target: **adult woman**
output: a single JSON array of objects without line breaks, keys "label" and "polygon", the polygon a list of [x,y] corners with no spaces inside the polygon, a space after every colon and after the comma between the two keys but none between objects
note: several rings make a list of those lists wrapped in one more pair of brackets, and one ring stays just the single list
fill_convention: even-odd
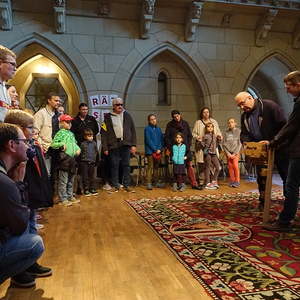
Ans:
[{"label": "adult woman", "polygon": [[208,123],[212,123],[214,127],[215,134],[222,137],[222,133],[221,132],[217,121],[211,117],[210,110],[208,107],[203,107],[200,112],[200,119],[195,122],[194,127],[192,133],[193,137],[195,140],[195,151],[196,161],[199,167],[200,173],[200,184],[203,184],[204,158],[201,142],[202,139],[205,134],[205,125]]}]

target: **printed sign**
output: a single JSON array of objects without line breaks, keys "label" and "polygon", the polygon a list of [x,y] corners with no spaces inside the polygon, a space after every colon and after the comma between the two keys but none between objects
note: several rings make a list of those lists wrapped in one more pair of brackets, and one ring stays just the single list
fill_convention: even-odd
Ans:
[{"label": "printed sign", "polygon": [[89,97],[90,101],[91,107],[96,107],[100,105],[100,102],[99,95],[94,95]]}]

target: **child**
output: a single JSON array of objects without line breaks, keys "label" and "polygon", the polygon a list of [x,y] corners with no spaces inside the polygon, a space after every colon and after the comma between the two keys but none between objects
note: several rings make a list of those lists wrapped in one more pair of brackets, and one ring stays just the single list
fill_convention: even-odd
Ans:
[{"label": "child", "polygon": [[57,132],[50,146],[55,149],[61,149],[58,155],[58,195],[61,202],[64,206],[69,206],[74,203],[78,203],[81,201],[73,197],[73,185],[76,167],[75,155],[77,157],[80,153],[80,149],[76,142],[75,135],[70,131],[71,125],[72,117],[66,114],[59,116],[59,125],[61,129]]},{"label": "child", "polygon": [[230,181],[229,186],[235,188],[239,187],[240,183],[240,172],[238,162],[239,164],[239,154],[241,149],[240,134],[241,130],[240,129],[236,127],[236,122],[234,118],[229,118],[228,121],[228,128],[226,132],[225,131],[223,146],[225,152],[227,157],[228,171],[229,171]]},{"label": "child", "polygon": [[173,191],[177,191],[178,190],[182,192],[185,190],[185,179],[186,175],[185,170],[186,150],[186,146],[183,142],[184,138],[182,134],[183,133],[177,133],[175,136],[175,141],[177,143],[173,145],[172,148],[173,171],[176,181],[173,185]]},{"label": "child", "polygon": [[98,194],[95,188],[95,169],[98,152],[97,143],[93,139],[93,131],[90,129],[85,129],[83,132],[84,141],[80,145],[81,150],[80,163],[80,167],[83,184],[84,191],[84,195],[88,196],[92,195],[96,195]]},{"label": "child", "polygon": [[[205,180],[205,188],[208,189],[218,189],[219,187],[217,181],[220,169],[220,164],[216,153],[218,145],[221,140],[221,136],[220,135],[216,136],[214,132],[214,127],[213,123],[209,122],[205,124],[205,134],[201,142],[203,149],[204,156]],[[213,168],[212,181],[210,179],[210,173]],[[211,167],[213,166],[214,168]]]}]

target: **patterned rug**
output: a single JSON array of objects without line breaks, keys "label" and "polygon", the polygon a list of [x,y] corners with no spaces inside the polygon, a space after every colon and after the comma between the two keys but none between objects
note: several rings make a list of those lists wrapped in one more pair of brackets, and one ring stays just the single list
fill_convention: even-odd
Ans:
[{"label": "patterned rug", "polygon": [[[237,193],[233,194],[207,195],[183,197],[174,197],[151,199],[128,200],[127,202],[144,221],[156,232],[161,239],[201,284],[214,299],[231,300],[235,299],[250,300],[287,300],[300,299],[300,232],[284,233],[271,232],[263,229],[261,225],[262,219],[262,213],[257,210],[257,193]],[[282,195],[278,192],[272,196],[272,217],[275,218],[282,205]]]}]

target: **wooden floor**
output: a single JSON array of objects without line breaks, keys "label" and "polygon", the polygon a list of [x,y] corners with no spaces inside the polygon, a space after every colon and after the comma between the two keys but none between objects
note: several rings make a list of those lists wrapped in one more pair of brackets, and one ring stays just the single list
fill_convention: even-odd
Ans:
[{"label": "wooden floor", "polygon": [[[133,199],[138,198],[190,194],[212,193],[217,191],[196,191],[189,189],[184,193],[173,193],[170,188],[147,191],[142,187],[138,187],[135,194],[129,194],[123,191],[112,195],[104,191],[100,192],[98,196],[88,197],[81,196],[81,203],[70,207],[64,207],[58,204],[44,213],[44,220],[45,228],[41,232],[45,242],[46,250],[40,262],[44,265],[49,266],[53,269],[53,276],[36,280],[37,284],[35,289],[17,289],[9,288],[9,279],[0,286],[0,299],[19,300],[124,300],[178,300],[201,300],[212,299],[185,268],[151,230],[131,209],[123,200],[129,198]],[[253,183],[243,183],[239,189],[228,188],[224,182],[218,192],[224,193],[229,192],[254,190],[257,186]]]}]

